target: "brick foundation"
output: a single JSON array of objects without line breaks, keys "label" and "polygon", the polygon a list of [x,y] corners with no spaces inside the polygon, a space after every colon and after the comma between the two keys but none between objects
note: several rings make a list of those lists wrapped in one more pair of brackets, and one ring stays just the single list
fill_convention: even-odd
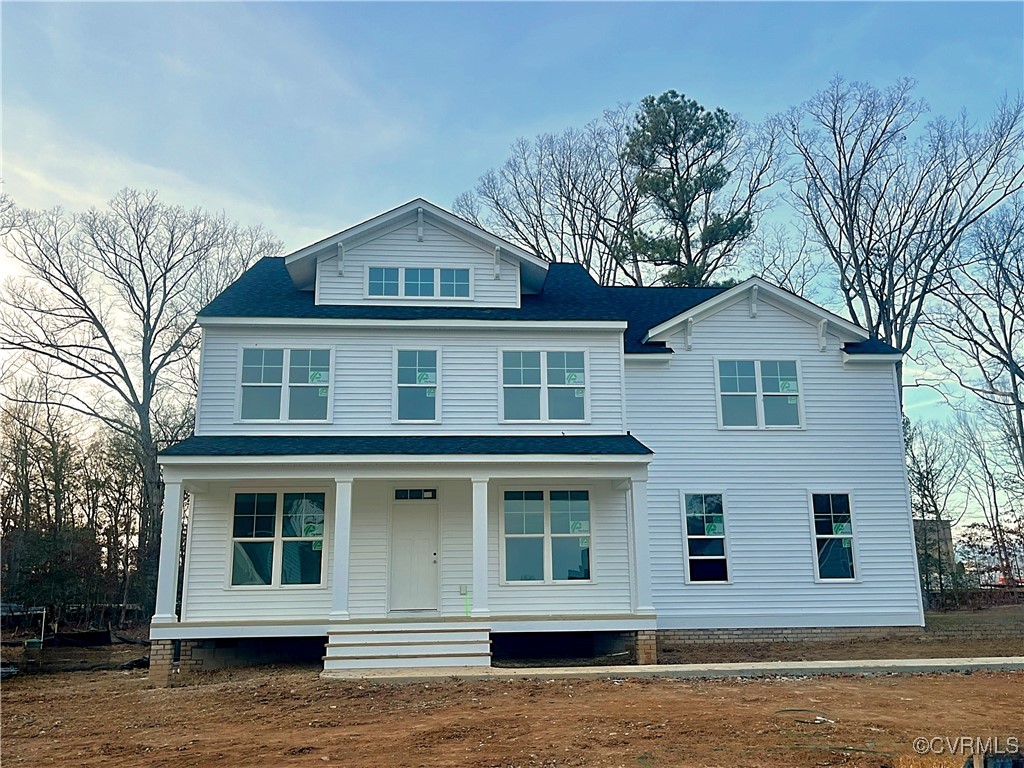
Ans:
[{"label": "brick foundation", "polygon": [[174,670],[175,640],[152,640],[150,646],[149,680],[152,685],[158,687],[167,687],[170,683],[172,674]]},{"label": "brick foundation", "polygon": [[638,665],[646,665],[657,664],[658,642],[658,633],[654,630],[640,630],[636,632],[635,647],[636,660]]},{"label": "brick foundation", "polygon": [[800,627],[794,628],[689,629],[677,630],[661,630],[657,631],[658,645],[663,648],[691,645],[746,643],[870,640],[879,640],[892,638],[909,639],[921,638],[925,632],[921,627]]}]

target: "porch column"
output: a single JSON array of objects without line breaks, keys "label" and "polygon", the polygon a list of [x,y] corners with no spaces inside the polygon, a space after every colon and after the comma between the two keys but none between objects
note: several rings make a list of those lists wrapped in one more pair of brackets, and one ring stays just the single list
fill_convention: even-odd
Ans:
[{"label": "porch column", "polygon": [[164,483],[163,512],[155,613],[151,620],[155,623],[164,622],[177,622],[176,603],[180,550],[183,494],[181,481]]},{"label": "porch column", "polygon": [[472,603],[471,616],[489,616],[488,595],[488,561],[487,557],[488,539],[488,510],[487,506],[488,496],[488,478],[472,478],[472,575]]},{"label": "porch column", "polygon": [[633,516],[635,576],[636,580],[637,613],[654,613],[650,567],[650,556],[647,499],[647,479],[632,479],[631,484],[631,504]]},{"label": "porch column", "polygon": [[330,620],[348,620],[350,542],[351,528],[352,493],[353,480],[350,478],[336,479],[334,534],[332,554],[333,558],[333,578]]}]

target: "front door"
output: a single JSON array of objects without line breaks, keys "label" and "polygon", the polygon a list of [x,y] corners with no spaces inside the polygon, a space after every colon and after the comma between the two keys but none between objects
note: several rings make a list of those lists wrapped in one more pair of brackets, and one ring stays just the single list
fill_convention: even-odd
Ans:
[{"label": "front door", "polygon": [[394,611],[437,610],[439,606],[438,593],[439,559],[438,516],[438,504],[431,502],[398,502],[393,505],[391,522],[390,571],[389,588],[389,608]]}]

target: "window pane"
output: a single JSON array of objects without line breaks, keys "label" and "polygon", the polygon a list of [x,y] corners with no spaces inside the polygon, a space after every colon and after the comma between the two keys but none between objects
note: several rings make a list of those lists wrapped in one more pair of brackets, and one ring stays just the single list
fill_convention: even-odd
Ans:
[{"label": "window pane", "polygon": [[590,578],[590,537],[557,537],[551,539],[552,555],[552,579],[557,580],[584,580]]},{"label": "window pane", "polygon": [[722,395],[722,414],[723,426],[744,426],[757,427],[756,395]]},{"label": "window pane", "polygon": [[329,388],[325,386],[313,387],[305,386],[289,387],[289,420],[323,420],[327,418]]},{"label": "window pane", "polygon": [[322,541],[283,541],[281,584],[317,584],[321,583],[322,561]]},{"label": "window pane", "polygon": [[543,554],[543,537],[535,538],[507,538],[505,544],[506,563],[505,561],[506,581],[542,581],[544,577]]},{"label": "window pane", "polygon": [[503,352],[503,383],[514,385],[541,385],[540,352]]},{"label": "window pane", "polygon": [[720,538],[711,538],[707,539],[695,538],[688,538],[688,549],[690,556],[698,557],[707,556],[725,556],[724,539]]},{"label": "window pane", "polygon": [[852,539],[845,538],[817,538],[819,577],[823,579],[848,579],[854,577],[854,571]]},{"label": "window pane", "polygon": [[289,379],[290,384],[327,384],[330,380],[329,360],[330,356],[329,350],[311,350],[295,349],[290,352]]},{"label": "window pane", "polygon": [[[590,518],[589,499],[586,491],[552,491],[550,495],[552,534],[590,534]],[[577,494],[580,498],[571,498]]]},{"label": "window pane", "polygon": [[505,387],[504,392],[504,419],[509,420],[540,420],[540,389],[531,387],[527,388],[513,388]]},{"label": "window pane", "polygon": [[440,295],[443,297],[469,297],[469,269],[440,269]]},{"label": "window pane", "polygon": [[255,383],[281,383],[283,368],[283,349],[244,349],[243,355],[242,382],[246,384]]},{"label": "window pane", "polygon": [[434,296],[434,269],[409,268],[405,268],[405,296]]},{"label": "window pane", "polygon": [[399,296],[399,272],[398,268],[385,268],[371,267],[369,271],[368,293],[372,296]]},{"label": "window pane", "polygon": [[708,560],[689,560],[689,573],[691,581],[728,581],[728,573],[726,560],[722,559],[712,559]]},{"label": "window pane", "polygon": [[281,398],[281,387],[267,386],[243,386],[241,396],[241,419],[280,420]]},{"label": "window pane", "polygon": [[272,574],[272,561],[274,546],[273,542],[241,542],[235,541],[233,545],[232,572],[232,585],[270,585]]},{"label": "window pane", "polygon": [[412,387],[400,386],[398,392],[398,420],[410,420],[431,421],[436,418],[436,387]]},{"label": "window pane", "polygon": [[724,393],[756,393],[756,381],[753,361],[719,361],[719,371],[720,391]]},{"label": "window pane", "polygon": [[284,501],[283,537],[322,537],[324,530],[324,515],[325,495],[321,493],[285,493]]},{"label": "window pane", "polygon": [[849,497],[845,494],[832,494],[828,496],[831,506],[832,514],[840,519],[848,521],[850,516]]},{"label": "window pane", "polygon": [[399,350],[398,355],[398,385],[437,385],[437,365],[436,361],[437,355],[436,351],[415,351]]},{"label": "window pane", "polygon": [[548,385],[581,385],[585,384],[584,354],[580,352],[549,352],[547,355]]},{"label": "window pane", "polygon": [[766,395],[763,400],[764,406],[764,416],[766,426],[799,426],[799,397],[794,395]]},{"label": "window pane", "polygon": [[791,393],[796,394],[798,390],[798,383],[796,373],[796,363],[792,361],[762,361],[761,368],[762,389],[766,393]]},{"label": "window pane", "polygon": [[548,417],[552,420],[583,420],[585,416],[585,388],[556,387],[548,390]]}]

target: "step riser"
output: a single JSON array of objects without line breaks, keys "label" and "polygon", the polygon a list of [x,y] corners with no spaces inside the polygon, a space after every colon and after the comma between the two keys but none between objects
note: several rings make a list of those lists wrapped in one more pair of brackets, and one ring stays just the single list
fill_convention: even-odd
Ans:
[{"label": "step riser", "polygon": [[490,667],[490,656],[450,656],[439,658],[411,657],[407,658],[397,657],[385,659],[346,659],[330,658],[324,660],[324,672],[369,669],[412,668],[433,667]]},{"label": "step riser", "polygon": [[470,631],[436,632],[396,632],[392,631],[368,634],[357,634],[333,633],[328,636],[328,646],[347,645],[372,645],[394,643],[410,643],[432,644],[461,641],[484,642],[489,642],[489,632]]},{"label": "step riser", "polygon": [[482,643],[463,643],[455,645],[443,643],[406,645],[370,644],[349,647],[327,646],[326,651],[326,657],[330,659],[341,658],[358,658],[370,655],[377,656],[411,657],[444,653],[473,654],[490,654],[490,642]]}]

